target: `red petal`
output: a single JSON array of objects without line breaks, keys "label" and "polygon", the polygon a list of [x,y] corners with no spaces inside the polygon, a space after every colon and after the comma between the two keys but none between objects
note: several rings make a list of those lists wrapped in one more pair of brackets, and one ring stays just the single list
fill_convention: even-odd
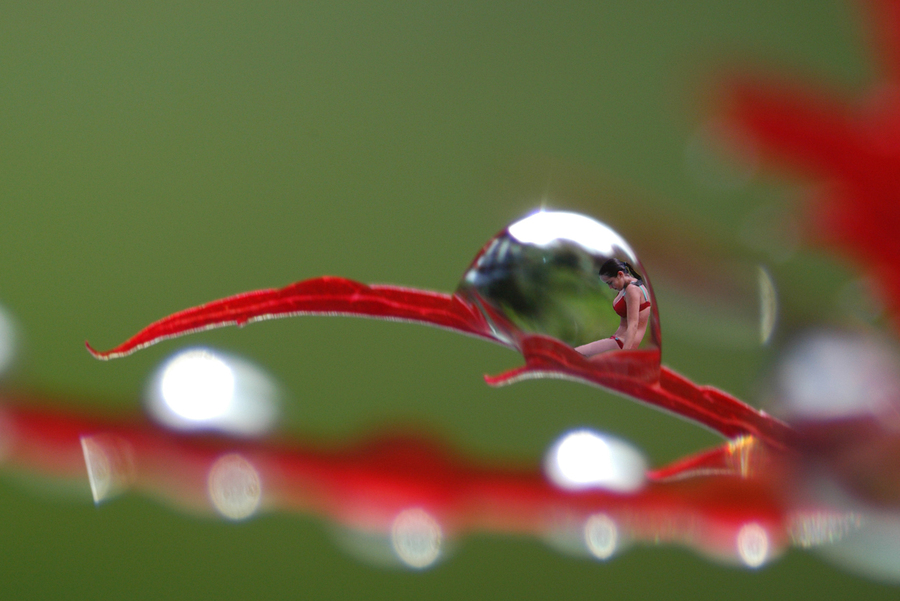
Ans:
[{"label": "red petal", "polygon": [[830,99],[826,93],[781,82],[765,82],[749,76],[726,83],[726,107],[732,119],[751,136],[763,152],[793,167],[798,167],[816,175],[844,176],[867,167],[859,145],[847,107]]}]

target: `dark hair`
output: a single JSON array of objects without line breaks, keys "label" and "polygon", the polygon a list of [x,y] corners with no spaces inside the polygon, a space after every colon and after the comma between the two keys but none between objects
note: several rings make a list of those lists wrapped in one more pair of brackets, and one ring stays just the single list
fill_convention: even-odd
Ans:
[{"label": "dark hair", "polygon": [[611,278],[615,277],[620,271],[637,279],[642,281],[642,278],[634,268],[628,262],[613,258],[611,258],[603,263],[599,271],[599,275],[604,277]]}]

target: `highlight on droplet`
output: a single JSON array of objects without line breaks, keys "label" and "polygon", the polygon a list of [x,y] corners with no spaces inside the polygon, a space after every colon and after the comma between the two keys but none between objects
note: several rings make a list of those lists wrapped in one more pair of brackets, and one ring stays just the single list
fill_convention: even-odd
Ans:
[{"label": "highlight on droplet", "polygon": [[545,211],[541,210],[509,226],[508,231],[513,238],[524,244],[544,246],[559,240],[569,240],[602,255],[612,255],[630,247],[620,235],[607,225],[580,214],[562,211]]},{"label": "highlight on droplet", "polygon": [[178,352],[167,360],[153,375],[146,396],[146,407],[151,416],[162,425],[179,430],[216,430],[234,435],[247,436],[260,435],[272,429],[278,417],[281,395],[272,378],[260,368],[245,360],[223,353],[203,348],[194,348]]},{"label": "highlight on droplet", "polygon": [[392,547],[397,556],[406,566],[416,569],[424,569],[434,564],[440,556],[443,539],[442,528],[436,519],[424,509],[416,507],[406,509],[400,512],[393,521],[391,528],[391,541]]},{"label": "highlight on droplet", "polygon": [[587,548],[594,557],[601,560],[609,560],[615,553],[619,545],[619,530],[617,524],[609,515],[602,513],[596,513],[587,519],[584,526],[584,538]]},{"label": "highlight on droplet", "polygon": [[577,429],[565,434],[552,445],[545,457],[544,466],[546,475],[555,485],[568,490],[575,490],[595,488],[619,492],[634,492],[643,487],[646,479],[647,464],[640,452],[628,443],[614,437],[587,429]]},{"label": "highlight on droplet", "polygon": [[80,441],[85,461],[90,486],[94,502],[99,503],[127,489],[135,479],[135,467],[133,450],[128,442],[117,436],[105,434],[100,434],[89,436],[81,436]]},{"label": "highlight on droplet", "polygon": [[251,462],[238,453],[229,453],[218,458],[210,468],[207,480],[209,497],[213,506],[218,513],[229,520],[239,521],[251,517],[259,508],[262,496],[262,486],[260,477],[258,472]]},{"label": "highlight on droplet", "polygon": [[759,568],[770,559],[770,538],[766,528],[755,522],[750,522],[741,526],[736,537],[736,546],[738,555],[740,559],[747,567],[754,568]]}]

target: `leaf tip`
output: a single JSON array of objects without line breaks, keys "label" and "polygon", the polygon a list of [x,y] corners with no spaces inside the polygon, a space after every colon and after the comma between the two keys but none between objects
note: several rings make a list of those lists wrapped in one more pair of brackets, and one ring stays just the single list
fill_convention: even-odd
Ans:
[{"label": "leaf tip", "polygon": [[96,359],[105,361],[110,359],[109,353],[100,352],[93,348],[88,341],[85,341],[85,345],[88,352]]}]

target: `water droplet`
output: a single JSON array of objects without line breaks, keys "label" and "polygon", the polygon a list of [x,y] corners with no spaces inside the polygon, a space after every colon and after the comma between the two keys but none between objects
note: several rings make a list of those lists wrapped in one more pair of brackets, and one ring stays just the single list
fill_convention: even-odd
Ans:
[{"label": "water droplet", "polygon": [[632,445],[619,439],[585,429],[571,431],[561,437],[550,449],[545,458],[545,471],[549,479],[558,486],[570,490],[578,490],[595,488],[621,492],[632,492],[641,489],[645,482],[647,465],[643,457]]},{"label": "water droplet", "polygon": [[391,540],[394,551],[404,564],[415,569],[423,569],[432,565],[440,556],[443,535],[440,525],[432,515],[420,508],[409,508],[400,512],[394,520],[391,531]]},{"label": "water droplet", "polygon": [[601,560],[607,560],[611,558],[618,548],[619,540],[619,531],[615,521],[606,514],[600,513],[589,517],[584,526],[584,534],[585,542],[592,555]]},{"label": "water droplet", "polygon": [[13,319],[3,307],[0,307],[0,375],[3,375],[13,364],[15,357],[17,338],[17,330]]},{"label": "water droplet", "polygon": [[760,265],[757,272],[758,276],[758,284],[760,304],[760,342],[764,345],[768,344],[772,337],[777,323],[778,313],[778,305],[777,292],[773,278],[766,268]]},{"label": "water droplet", "polygon": [[596,351],[618,349],[616,342],[610,339],[622,322],[612,307],[615,293],[599,275],[602,266],[612,259],[628,263],[643,282],[642,292],[650,304],[649,310],[642,312],[637,337],[641,342],[640,349],[659,349],[660,339],[658,312],[648,276],[633,250],[621,235],[605,224],[586,216],[570,212],[538,211],[506,228],[486,244],[463,276],[457,292],[481,311],[499,339],[517,348],[524,335],[539,334],[550,336],[575,347],[599,341]]},{"label": "water droplet", "polygon": [[126,490],[135,479],[135,467],[132,448],[128,442],[117,436],[106,434],[99,434],[91,436],[81,436],[80,441],[85,461],[93,499],[96,504]]},{"label": "water droplet", "polygon": [[251,436],[261,435],[273,428],[279,412],[280,393],[272,378],[259,367],[240,358],[202,348],[196,348],[178,352],[159,368],[153,377],[146,396],[148,411],[153,418],[168,427],[180,430],[215,430],[234,435]]},{"label": "water droplet", "polygon": [[259,475],[255,467],[241,455],[236,453],[231,453],[219,457],[211,467],[208,477],[208,491],[210,499],[215,509],[223,516],[232,520],[243,520],[254,514],[259,506],[262,494],[262,488]]},{"label": "water droplet", "polygon": [[770,538],[766,529],[756,522],[751,522],[743,525],[738,532],[736,539],[736,545],[738,554],[741,560],[747,567],[754,568],[760,567],[770,558]]}]

